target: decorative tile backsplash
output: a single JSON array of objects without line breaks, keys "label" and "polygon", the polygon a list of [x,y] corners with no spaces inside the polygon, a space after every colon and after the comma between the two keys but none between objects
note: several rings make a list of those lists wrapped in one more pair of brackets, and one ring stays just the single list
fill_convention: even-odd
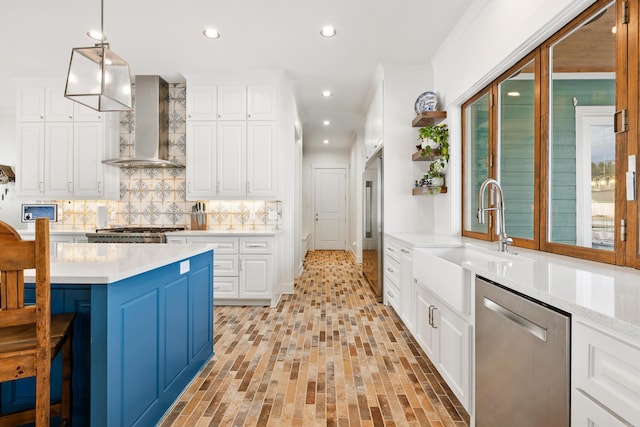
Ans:
[{"label": "decorative tile backsplash", "polygon": [[[119,201],[82,200],[56,201],[59,205],[59,222],[51,228],[62,230],[94,230],[96,226],[96,206],[106,205],[109,219],[108,226],[184,226],[190,229],[192,208],[196,202],[186,200],[185,169],[143,168],[121,168],[120,197]],[[247,201],[219,200],[209,201],[203,200],[208,216],[208,227],[212,230],[272,230],[278,228],[281,215],[281,201]],[[169,120],[170,156],[180,162],[185,163],[186,141],[186,84],[170,84],[169,95]],[[124,157],[132,157],[135,140],[135,115],[133,111],[119,113],[120,131],[119,154]]]}]

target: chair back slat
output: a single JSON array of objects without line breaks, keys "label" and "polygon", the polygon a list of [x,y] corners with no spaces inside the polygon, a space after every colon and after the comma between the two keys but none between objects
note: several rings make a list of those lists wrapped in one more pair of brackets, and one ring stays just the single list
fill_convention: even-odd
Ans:
[{"label": "chair back slat", "polygon": [[36,260],[35,243],[33,240],[23,240],[19,241],[0,241],[0,271],[6,271],[30,269],[35,268],[35,258]]},{"label": "chair back slat", "polygon": [[3,327],[20,326],[18,325],[34,324],[36,321],[36,306],[29,306],[19,310],[0,310],[0,325]]}]

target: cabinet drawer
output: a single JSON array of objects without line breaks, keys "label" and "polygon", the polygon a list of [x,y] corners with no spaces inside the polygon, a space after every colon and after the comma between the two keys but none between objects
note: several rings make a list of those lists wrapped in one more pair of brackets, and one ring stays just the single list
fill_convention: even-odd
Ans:
[{"label": "cabinet drawer", "polygon": [[245,237],[240,239],[240,253],[255,253],[268,254],[272,253],[273,249],[273,237]]},{"label": "cabinet drawer", "polygon": [[572,410],[571,417],[571,423],[572,427],[627,427],[630,425],[617,418],[581,392],[574,389],[571,396],[572,401],[571,406]]},{"label": "cabinet drawer", "polygon": [[238,263],[238,255],[228,255],[216,253],[214,252],[214,277],[223,276],[238,276],[239,272]]},{"label": "cabinet drawer", "polygon": [[227,253],[238,253],[238,238],[234,237],[220,237],[198,236],[191,236],[187,238],[187,243],[207,243],[213,247],[216,254]]},{"label": "cabinet drawer", "polygon": [[384,297],[386,304],[392,306],[396,312],[396,313],[400,314],[400,290],[396,281],[388,274],[384,274]]},{"label": "cabinet drawer", "polygon": [[230,298],[237,299],[238,297],[239,281],[238,277],[222,277],[216,276],[214,279],[214,305],[217,299],[226,299]]},{"label": "cabinet drawer", "polygon": [[385,257],[389,257],[399,263],[401,255],[401,251],[400,247],[395,244],[391,242],[385,242],[384,245],[384,251]]},{"label": "cabinet drawer", "polygon": [[401,266],[400,262],[391,257],[386,255],[384,259],[384,272],[385,276],[390,276],[396,284],[401,283]]},{"label": "cabinet drawer", "polygon": [[572,335],[573,349],[572,378],[574,387],[585,392],[606,407],[619,416],[632,424],[640,424],[640,346],[623,340],[596,329],[579,321],[575,321]]}]

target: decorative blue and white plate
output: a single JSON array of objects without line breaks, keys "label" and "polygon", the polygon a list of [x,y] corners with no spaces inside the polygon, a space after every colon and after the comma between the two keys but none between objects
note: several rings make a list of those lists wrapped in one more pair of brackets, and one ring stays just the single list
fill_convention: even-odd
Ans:
[{"label": "decorative blue and white plate", "polygon": [[417,99],[415,103],[415,109],[416,115],[426,111],[436,111],[438,104],[438,96],[436,92],[428,91],[421,94]]}]

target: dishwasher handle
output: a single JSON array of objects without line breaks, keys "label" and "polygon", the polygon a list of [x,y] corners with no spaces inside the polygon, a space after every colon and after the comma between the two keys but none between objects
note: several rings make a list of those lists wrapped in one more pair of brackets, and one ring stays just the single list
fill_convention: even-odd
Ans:
[{"label": "dishwasher handle", "polygon": [[547,329],[540,326],[520,315],[510,310],[486,297],[483,297],[483,301],[484,307],[496,313],[505,319],[515,324],[542,341],[547,342]]}]

